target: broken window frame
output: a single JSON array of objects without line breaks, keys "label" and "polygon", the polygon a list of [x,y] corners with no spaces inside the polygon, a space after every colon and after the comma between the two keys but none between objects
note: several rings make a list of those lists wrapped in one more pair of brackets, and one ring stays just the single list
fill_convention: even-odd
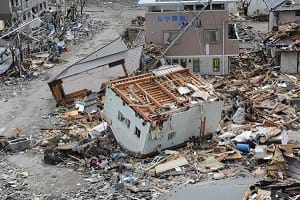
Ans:
[{"label": "broken window frame", "polygon": [[139,139],[141,135],[141,130],[137,127],[135,127],[134,132],[135,136],[136,135]]},{"label": "broken window frame", "polygon": [[213,72],[220,72],[221,68],[220,70],[220,64],[221,66],[220,62],[221,64],[220,59],[221,58],[213,58],[212,61],[213,68]]}]

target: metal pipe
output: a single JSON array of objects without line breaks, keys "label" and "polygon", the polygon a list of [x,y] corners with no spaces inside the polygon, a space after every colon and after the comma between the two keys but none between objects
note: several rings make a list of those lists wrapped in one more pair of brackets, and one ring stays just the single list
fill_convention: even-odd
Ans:
[{"label": "metal pipe", "polygon": [[7,33],[2,36],[1,37],[0,39],[2,39],[6,37],[19,30],[25,27],[25,26],[30,24],[37,20],[40,20],[41,22],[43,21],[39,18],[36,18],[28,22],[23,24],[19,27]]}]

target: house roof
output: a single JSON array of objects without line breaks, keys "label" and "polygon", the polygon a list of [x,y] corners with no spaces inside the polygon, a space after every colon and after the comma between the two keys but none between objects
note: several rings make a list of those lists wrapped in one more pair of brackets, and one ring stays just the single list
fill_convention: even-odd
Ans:
[{"label": "house roof", "polygon": [[300,44],[300,23],[298,22],[290,22],[292,23],[285,24],[278,27],[279,31],[273,31],[268,37],[266,41],[266,42],[270,48],[276,48],[277,50],[286,51],[300,51],[299,42]]},{"label": "house roof", "polygon": [[102,66],[107,65],[110,63],[118,61],[123,59],[124,61],[127,56],[127,52],[128,50],[126,44],[122,41],[123,40],[119,37],[114,40],[96,51],[70,66],[57,75],[54,79],[55,80],[66,78],[82,73],[86,72],[93,69],[98,68]]},{"label": "house roof", "polygon": [[288,5],[287,0],[264,0],[265,3],[269,10],[274,11],[289,11],[300,10],[300,0],[293,0],[294,3],[289,4]]},{"label": "house roof", "polygon": [[263,0],[268,8],[270,10],[271,10],[286,0]]},{"label": "house roof", "polygon": [[[162,5],[166,5],[183,4],[189,5],[193,4],[197,4],[206,3],[210,1],[208,0],[139,0],[138,4],[141,5],[147,6]],[[237,2],[237,0],[212,0],[212,3],[233,3]]]},{"label": "house roof", "polygon": [[214,91],[212,86],[203,79],[190,73],[189,70],[177,65],[172,66],[164,66],[150,73],[140,75],[116,80],[109,82],[107,85],[127,103],[131,107],[147,121],[156,121],[165,117],[171,112],[174,112],[190,106],[194,104],[200,104],[204,102],[217,100],[217,96]]}]

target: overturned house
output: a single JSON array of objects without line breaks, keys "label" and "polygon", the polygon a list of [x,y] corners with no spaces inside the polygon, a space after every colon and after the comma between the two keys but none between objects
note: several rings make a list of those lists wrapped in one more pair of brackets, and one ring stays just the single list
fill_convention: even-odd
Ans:
[{"label": "overturned house", "polygon": [[115,80],[108,83],[106,89],[105,101],[103,117],[109,124],[118,143],[124,148],[134,153],[141,154],[150,154],[158,150],[180,145],[194,137],[204,138],[205,134],[213,133],[217,130],[220,119],[223,106],[223,102],[218,100],[211,86],[205,82],[202,78],[192,75],[189,70],[177,65],[173,66],[165,66],[147,74]]}]

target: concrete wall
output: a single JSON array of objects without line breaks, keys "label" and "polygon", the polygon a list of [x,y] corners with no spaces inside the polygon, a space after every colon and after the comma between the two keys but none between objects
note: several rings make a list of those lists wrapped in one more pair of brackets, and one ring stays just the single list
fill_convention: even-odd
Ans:
[{"label": "concrete wall", "polygon": [[[224,22],[224,31],[225,39],[224,43],[225,49],[225,54],[233,55],[237,55],[239,52],[239,44],[238,40],[228,40],[228,11],[224,10],[217,10],[215,11],[204,11],[196,22],[200,25],[200,28],[193,27],[187,30],[187,32],[179,39],[178,44],[176,44],[171,48],[167,54],[169,56],[182,56],[205,55],[221,55],[223,52],[223,20]],[[146,19],[145,32],[146,42],[151,42],[165,46],[163,39],[164,32],[169,31],[179,31],[180,27],[180,22],[175,19],[185,18],[187,21],[191,21],[193,17],[198,13],[196,11],[193,16],[192,12],[182,11],[171,11],[169,12],[146,12]],[[217,30],[219,34],[218,42],[214,43],[209,43],[206,38],[207,38],[207,30]]]},{"label": "concrete wall", "polygon": [[[136,153],[143,152],[146,139],[147,139],[150,127],[150,123],[142,124],[145,121],[141,118],[139,118],[135,111],[124,103],[122,99],[118,96],[108,87],[106,90],[106,97],[104,107],[104,111],[111,120],[112,121],[111,128],[114,134],[117,141],[122,147],[127,149],[132,152]],[[119,111],[131,121],[130,128],[127,128],[126,125],[118,120],[118,113]],[[136,126],[141,130],[141,135],[139,139],[134,133]]]},{"label": "concrete wall", "polygon": [[[230,66],[229,62],[229,58],[228,56],[224,56],[224,66],[223,63],[223,56],[217,55],[213,56],[188,56],[184,57],[176,56],[169,56],[167,57],[170,62],[170,64],[175,61],[178,60],[179,62],[179,64],[181,64],[180,61],[182,59],[187,59],[187,68],[188,68],[194,73],[204,74],[213,75],[220,75],[227,74],[231,71],[229,69]],[[213,70],[213,59],[215,58],[219,58],[220,60],[220,70],[215,72]],[[194,71],[193,62],[194,59],[199,59],[200,61],[200,71],[198,72]],[[224,72],[223,69],[223,65],[224,67]]]},{"label": "concrete wall", "polygon": [[[280,70],[283,72],[288,73],[297,73],[300,71],[297,71],[297,54],[300,52],[281,52],[281,61],[280,66],[281,66]],[[300,66],[299,67],[300,69]]]}]

